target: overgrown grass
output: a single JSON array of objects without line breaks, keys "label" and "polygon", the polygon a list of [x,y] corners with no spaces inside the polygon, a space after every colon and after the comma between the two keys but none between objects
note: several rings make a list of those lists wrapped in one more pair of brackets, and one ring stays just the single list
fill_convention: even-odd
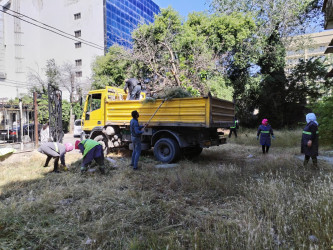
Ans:
[{"label": "overgrown grass", "polygon": [[[272,147],[300,147],[301,138],[302,134],[302,128],[295,130],[273,130],[275,137],[276,138],[271,140],[272,144]],[[234,133],[231,138],[232,142],[243,145],[248,146],[258,146],[260,142],[256,139],[257,135],[257,130],[255,129],[252,130],[248,129],[244,129],[240,128],[242,129],[237,130],[238,136],[237,140],[234,139]]]},{"label": "overgrown grass", "polygon": [[[48,173],[51,169],[41,167],[45,157],[37,153],[24,157],[13,156],[0,164],[0,249],[32,248],[37,249],[222,249],[265,249],[308,248],[329,249],[333,244],[333,193],[332,166],[320,161],[320,171],[301,168],[301,161],[296,158],[294,146],[287,148],[281,146],[267,155],[261,155],[256,139],[253,144],[240,143],[243,136],[237,139],[240,145],[234,143],[205,150],[200,157],[189,160],[183,159],[176,168],[166,169],[156,169],[154,161],[150,153],[144,155],[140,162],[142,170],[133,172],[128,166],[130,158],[122,158],[122,154],[112,155],[117,161],[118,168],[113,168],[109,164],[106,176],[102,176],[98,172],[84,176],[79,175],[80,155],[68,154],[66,162],[71,162],[70,171],[59,174]],[[308,236],[316,236],[311,241]]]}]

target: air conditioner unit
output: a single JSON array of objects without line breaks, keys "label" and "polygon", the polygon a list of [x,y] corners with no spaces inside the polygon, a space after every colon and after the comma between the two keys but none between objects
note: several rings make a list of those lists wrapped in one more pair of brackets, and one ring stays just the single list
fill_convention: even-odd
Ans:
[{"label": "air conditioner unit", "polygon": [[3,72],[0,72],[0,79],[6,79],[7,78],[7,74]]}]

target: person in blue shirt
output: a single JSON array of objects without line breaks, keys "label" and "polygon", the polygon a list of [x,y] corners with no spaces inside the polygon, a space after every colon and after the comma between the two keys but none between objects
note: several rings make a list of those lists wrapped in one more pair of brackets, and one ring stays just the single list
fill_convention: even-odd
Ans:
[{"label": "person in blue shirt", "polygon": [[271,127],[268,123],[268,121],[267,119],[263,119],[262,121],[262,125],[259,126],[257,133],[257,139],[258,141],[260,135],[260,143],[262,146],[262,150],[263,154],[268,153],[271,143],[271,135],[274,140],[275,138],[273,131]]},{"label": "person in blue shirt", "polygon": [[141,136],[143,132],[143,126],[140,126],[138,121],[139,115],[139,114],[135,109],[131,114],[133,118],[132,120],[131,118],[130,125],[131,139],[133,146],[133,150],[131,162],[131,165],[135,171],[136,170],[138,169],[138,163],[141,152]]}]

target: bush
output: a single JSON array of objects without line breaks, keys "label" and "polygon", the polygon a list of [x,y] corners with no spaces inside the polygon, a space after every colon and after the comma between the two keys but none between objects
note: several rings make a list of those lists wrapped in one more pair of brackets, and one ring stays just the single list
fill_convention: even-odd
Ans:
[{"label": "bush", "polygon": [[330,98],[326,98],[314,105],[313,106],[313,111],[318,115],[317,120],[318,118],[319,128],[319,137],[322,143],[331,146],[333,145],[333,97],[328,97]]}]

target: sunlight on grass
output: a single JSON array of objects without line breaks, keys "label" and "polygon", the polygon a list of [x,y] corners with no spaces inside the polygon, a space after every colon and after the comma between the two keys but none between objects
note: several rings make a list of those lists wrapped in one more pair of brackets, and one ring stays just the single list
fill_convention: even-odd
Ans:
[{"label": "sunlight on grass", "polygon": [[140,160],[141,171],[134,171],[129,167],[130,155],[127,151],[110,154],[117,162],[114,168],[111,163],[107,165],[107,173],[104,177],[97,172],[81,176],[79,170],[81,154],[68,154],[65,159],[70,165],[70,171],[57,174],[49,173],[54,168],[42,168],[46,156],[36,153],[14,158],[10,158],[0,164],[1,187],[0,200],[0,249],[32,248],[37,249],[212,249],[297,249],[301,248],[328,249],[333,245],[333,195],[332,166],[320,161],[320,171],[313,171],[311,167],[304,169],[300,160],[294,156],[300,151],[296,144],[297,132],[290,132],[288,141],[284,142],[282,138],[286,133],[276,131],[277,138],[269,155],[263,155],[254,134],[247,134],[253,141],[247,142],[245,134],[225,145],[204,150],[200,156],[192,159],[182,159],[176,168],[168,169],[155,169],[156,162],[151,152],[144,153]]}]

